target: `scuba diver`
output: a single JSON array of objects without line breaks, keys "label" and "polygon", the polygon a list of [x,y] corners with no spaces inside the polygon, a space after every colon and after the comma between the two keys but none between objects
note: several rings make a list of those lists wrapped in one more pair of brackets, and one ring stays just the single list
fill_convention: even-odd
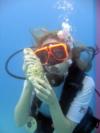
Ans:
[{"label": "scuba diver", "polygon": [[91,69],[92,65],[92,60],[95,54],[95,50],[92,47],[80,46],[75,45],[75,42],[69,32],[65,33],[63,30],[55,32],[51,32],[45,31],[45,35],[42,36],[37,39],[37,44],[35,49],[29,48],[24,48],[24,57],[23,70],[25,74],[26,78],[21,95],[16,105],[15,110],[15,121],[18,126],[24,126],[29,132],[34,133],[90,133],[97,125],[97,119],[93,116],[89,107],[95,88],[95,84],[93,78],[86,73]]}]

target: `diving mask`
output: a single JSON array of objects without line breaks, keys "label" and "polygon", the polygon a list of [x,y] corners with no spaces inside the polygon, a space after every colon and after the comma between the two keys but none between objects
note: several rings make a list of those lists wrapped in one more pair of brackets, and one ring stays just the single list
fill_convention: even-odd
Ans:
[{"label": "diving mask", "polygon": [[62,62],[66,59],[68,59],[68,48],[66,44],[62,43],[49,43],[45,45],[40,48],[36,49],[34,52],[39,58],[42,64],[54,65]]}]

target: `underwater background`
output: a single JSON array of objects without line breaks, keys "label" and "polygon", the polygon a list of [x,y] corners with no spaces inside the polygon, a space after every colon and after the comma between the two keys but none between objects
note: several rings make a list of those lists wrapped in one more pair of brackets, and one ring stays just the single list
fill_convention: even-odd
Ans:
[{"label": "underwater background", "polygon": [[[35,0],[0,0],[0,133],[28,133],[22,128],[17,128],[14,119],[14,109],[21,92],[23,85],[23,80],[19,80],[12,77],[7,74],[5,70],[5,64],[9,56],[13,53],[17,51],[26,47],[30,47],[34,42],[31,33],[33,29],[42,28],[46,28],[49,30],[56,30],[61,29],[61,26],[62,22],[69,22],[72,28],[72,34],[75,40],[76,40],[88,46],[95,46],[96,44],[96,0]],[[23,53],[20,53],[14,57],[10,62],[9,64],[9,68],[11,72],[17,75],[23,76],[22,68],[23,60]],[[94,59],[94,65],[89,73],[96,81],[96,63]],[[95,112],[96,105],[94,104],[96,103],[95,99],[95,93],[94,96],[91,106]]]}]

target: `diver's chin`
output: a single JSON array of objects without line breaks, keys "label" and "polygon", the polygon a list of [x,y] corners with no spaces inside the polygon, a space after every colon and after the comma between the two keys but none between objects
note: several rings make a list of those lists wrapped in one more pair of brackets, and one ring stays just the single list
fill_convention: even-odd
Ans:
[{"label": "diver's chin", "polygon": [[45,67],[45,73],[49,81],[52,86],[59,86],[64,80],[65,75],[58,70],[55,66],[51,66],[53,67]]},{"label": "diver's chin", "polygon": [[59,74],[60,72],[57,67],[53,66],[51,67],[46,68],[46,72],[53,74]]},{"label": "diver's chin", "polygon": [[60,85],[64,80],[64,75],[55,74],[51,73],[53,74],[49,73],[46,73],[46,75],[48,79],[50,84],[55,87]]},{"label": "diver's chin", "polygon": [[58,75],[58,77],[62,77],[66,75],[66,73],[63,69],[62,71],[60,67],[59,69],[58,63],[57,65],[47,66],[45,68],[46,72],[50,73],[51,74]]}]

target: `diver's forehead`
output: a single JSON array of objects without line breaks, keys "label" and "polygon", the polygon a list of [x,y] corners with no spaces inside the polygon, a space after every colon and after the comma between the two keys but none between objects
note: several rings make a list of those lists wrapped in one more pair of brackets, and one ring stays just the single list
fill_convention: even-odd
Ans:
[{"label": "diver's forehead", "polygon": [[47,39],[43,42],[42,46],[43,46],[49,43],[57,43],[58,41],[56,39],[50,38],[48,39]]}]

